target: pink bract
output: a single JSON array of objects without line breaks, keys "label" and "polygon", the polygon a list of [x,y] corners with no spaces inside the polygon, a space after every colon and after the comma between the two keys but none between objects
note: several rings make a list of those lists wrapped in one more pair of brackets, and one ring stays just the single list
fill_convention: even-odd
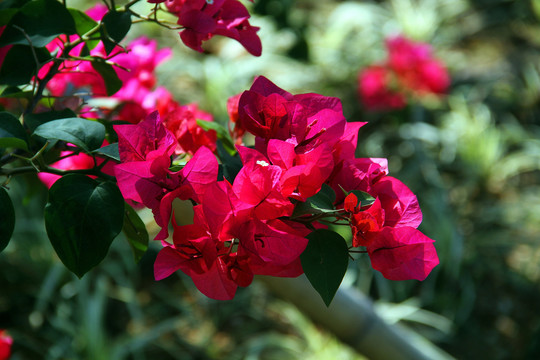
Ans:
[{"label": "pink bract", "polygon": [[180,33],[180,37],[185,45],[199,52],[203,52],[201,44],[216,35],[228,37],[238,41],[249,53],[255,56],[260,56],[262,51],[262,45],[260,40],[256,33],[260,28],[252,26],[249,22],[250,15],[244,5],[237,0],[215,0],[211,2],[204,0],[193,0],[189,1],[181,0],[167,0],[166,4],[169,11],[178,17],[178,24],[185,28]]},{"label": "pink bract", "polygon": [[378,236],[367,248],[373,268],[381,272],[386,279],[393,280],[407,280],[411,279],[424,280],[434,267],[440,263],[432,240],[413,227],[403,227],[399,228],[385,227]]}]

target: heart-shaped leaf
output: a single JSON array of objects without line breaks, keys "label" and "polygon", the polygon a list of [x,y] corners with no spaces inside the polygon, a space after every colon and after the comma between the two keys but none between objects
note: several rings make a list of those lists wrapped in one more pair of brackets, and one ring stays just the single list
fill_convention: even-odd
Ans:
[{"label": "heart-shaped leaf", "polygon": [[303,269],[309,281],[315,289],[321,296],[326,305],[329,306],[346,272],[348,263],[348,248],[345,239],[340,235],[335,232],[325,229],[318,229],[309,234],[307,237],[309,241],[306,248],[300,257]]},{"label": "heart-shaped leaf", "polygon": [[113,240],[121,231],[124,220],[124,200],[117,186],[111,182],[99,182],[83,175],[77,174],[69,174],[56,181],[49,191],[49,200],[45,208],[45,223],[48,236],[56,252],[66,267],[80,278],[92,268],[101,262],[106,255]]},{"label": "heart-shaped leaf", "polygon": [[114,48],[125,36],[128,32],[131,26],[131,15],[129,12],[121,11],[117,11],[113,10],[108,12],[103,18],[101,22],[102,22],[101,37],[103,43],[107,54],[109,54]]}]

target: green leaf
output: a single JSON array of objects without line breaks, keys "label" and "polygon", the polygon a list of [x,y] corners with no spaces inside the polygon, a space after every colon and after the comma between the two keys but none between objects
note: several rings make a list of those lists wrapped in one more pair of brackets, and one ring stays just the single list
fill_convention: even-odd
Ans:
[{"label": "green leaf", "polygon": [[122,86],[122,81],[118,77],[116,72],[111,65],[108,64],[103,61],[92,61],[92,67],[100,74],[104,81],[106,87],[107,95],[110,96],[117,92]]},{"label": "green leaf", "polygon": [[292,217],[297,217],[305,215],[326,214],[335,213],[336,211],[333,204],[335,200],[336,196],[334,191],[328,184],[323,184],[320,191],[316,194],[309,198],[304,202],[298,203],[295,207]]},{"label": "green leaf", "polygon": [[15,212],[13,204],[5,188],[0,186],[0,247],[0,252],[4,250],[7,246],[10,240],[14,230],[15,222]]},{"label": "green leaf", "polygon": [[236,149],[227,129],[222,125],[216,122],[210,121],[206,121],[198,119],[196,122],[202,129],[206,131],[213,130],[217,133],[217,138],[223,142],[224,147],[230,155],[234,155],[236,153]]},{"label": "green leaf", "polygon": [[0,26],[6,25],[17,12],[18,10],[16,9],[11,8],[7,9],[4,9],[0,10]]},{"label": "green leaf", "polygon": [[1,1],[0,2],[0,8],[1,10],[12,9],[16,9],[20,8],[30,1],[31,0],[3,0]]},{"label": "green leaf", "polygon": [[36,75],[40,67],[43,63],[51,58],[49,51],[45,48],[31,48],[30,46],[22,45],[14,45],[8,52],[0,69],[0,84],[14,86],[27,84],[31,81],[32,77]]},{"label": "green leaf", "polygon": [[129,12],[121,11],[121,12],[113,10],[108,12],[103,18],[101,22],[103,26],[102,25],[101,32],[101,39],[104,45],[107,54],[109,54],[114,48],[125,36],[128,32],[131,26],[131,15]]},{"label": "green leaf", "polygon": [[138,263],[142,257],[146,252],[148,247],[149,237],[146,227],[144,223],[140,218],[137,213],[129,204],[125,203],[125,213],[123,225],[123,231],[132,249],[135,260]]},{"label": "green leaf", "polygon": [[231,156],[229,152],[225,148],[220,140],[218,140],[216,146],[217,144],[217,152],[219,157],[221,161],[220,169],[222,173],[221,175],[231,183],[233,183],[236,176],[243,166],[240,158],[238,154]]},{"label": "green leaf", "polygon": [[39,126],[50,121],[60,119],[76,117],[76,114],[71,109],[67,109],[67,108],[60,111],[51,111],[33,114],[26,114],[24,117],[24,123],[32,132]]},{"label": "green leaf", "polygon": [[96,150],[94,150],[94,153],[98,153],[118,162],[120,162],[118,143],[112,143],[114,144],[107,145]]},{"label": "green leaf", "polygon": [[374,197],[367,193],[359,190],[353,190],[349,192],[352,193],[357,197],[359,204],[358,202],[357,206],[360,205],[361,207],[371,205],[374,203],[375,199]]},{"label": "green leaf", "polygon": [[78,35],[82,36],[94,28],[99,24],[83,12],[77,9],[70,8],[68,10],[72,17],[75,23],[76,30]]},{"label": "green leaf", "polygon": [[[98,23],[91,18],[83,12],[77,9],[69,8],[68,10],[74,20],[77,33],[81,37],[88,32],[98,26]],[[94,40],[89,40],[85,42],[89,49],[93,49],[100,41]]]},{"label": "green leaf", "polygon": [[35,129],[34,134],[49,140],[59,140],[71,143],[87,152],[100,148],[105,138],[105,127],[98,122],[79,118],[69,118],[65,119],[53,120],[39,126]]},{"label": "green leaf", "polygon": [[6,87],[2,92],[0,96],[2,98],[23,98],[29,100],[33,97],[33,92],[30,90],[26,91],[22,91],[22,90],[15,86],[9,86],[11,87]]},{"label": "green leaf", "polygon": [[347,269],[348,263],[348,248],[345,239],[335,232],[325,229],[319,229],[314,231],[307,236],[309,240],[307,247],[300,257],[303,269],[309,281],[315,289],[321,296],[326,305],[329,306],[339,287]]},{"label": "green leaf", "polygon": [[99,182],[83,175],[77,174],[69,174],[57,180],[49,190],[49,200],[45,208],[45,223],[48,236],[56,252],[66,267],[80,278],[104,259],[113,240],[122,229],[124,218],[124,200],[116,184],[109,182]]},{"label": "green leaf", "polygon": [[24,128],[17,118],[8,112],[0,112],[0,148],[5,148],[12,147],[20,149],[28,150],[27,138],[27,134]]},{"label": "green leaf", "polygon": [[69,11],[59,2],[55,0],[35,0],[27,3],[13,16],[7,25],[0,39],[0,46],[15,44],[30,45],[29,40],[33,46],[39,48],[45,46],[60,34],[66,34],[70,35],[76,33],[75,23]]}]

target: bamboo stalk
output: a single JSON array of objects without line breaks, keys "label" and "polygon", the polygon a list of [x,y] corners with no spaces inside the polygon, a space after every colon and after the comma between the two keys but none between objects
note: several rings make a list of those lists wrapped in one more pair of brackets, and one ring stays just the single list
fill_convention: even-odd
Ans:
[{"label": "bamboo stalk", "polygon": [[312,287],[306,277],[303,275],[297,278],[282,278],[263,276],[258,278],[265,283],[272,292],[295,305],[314,321],[320,324],[333,333],[341,340],[352,347],[361,354],[373,360],[433,360],[412,344],[410,340],[406,338],[405,334],[396,327],[388,324],[374,312],[371,301],[362,293],[351,288],[340,287],[329,308],[325,305],[318,293]]}]

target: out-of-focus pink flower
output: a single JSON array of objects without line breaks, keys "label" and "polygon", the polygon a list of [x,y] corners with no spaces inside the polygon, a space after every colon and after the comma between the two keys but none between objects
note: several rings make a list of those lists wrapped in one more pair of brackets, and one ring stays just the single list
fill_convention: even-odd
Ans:
[{"label": "out-of-focus pink flower", "polygon": [[0,360],[8,360],[11,354],[11,349],[13,341],[12,337],[8,335],[6,331],[4,330],[0,330]]},{"label": "out-of-focus pink flower", "polygon": [[[53,168],[61,170],[75,170],[90,169],[94,167],[94,161],[92,157],[84,153],[80,153],[75,155],[70,155],[74,153],[68,151],[62,151],[60,156],[64,158],[50,165]],[[37,175],[40,180],[49,188],[62,176],[44,172],[39,172]]]},{"label": "out-of-focus pink flower", "polygon": [[396,109],[403,108],[406,103],[406,99],[404,95],[396,91],[392,90],[391,84],[392,80],[392,74],[388,68],[381,66],[371,66],[359,72],[359,89],[364,105],[369,109]]},{"label": "out-of-focus pink flower", "polygon": [[372,110],[397,109],[404,107],[407,100],[407,96],[420,97],[428,95],[440,95],[445,93],[450,85],[450,78],[447,70],[442,62],[433,57],[431,45],[413,41],[401,36],[386,39],[386,45],[388,52],[388,57],[386,61],[379,65],[370,66],[360,72],[358,78],[360,96],[365,107]]},{"label": "out-of-focus pink flower", "polygon": [[86,10],[85,13],[96,22],[101,21],[104,16],[108,11],[108,7],[105,4],[99,3],[93,6],[93,7]]},{"label": "out-of-focus pink flower", "polygon": [[[90,56],[106,59],[113,64],[113,68],[122,83],[121,88],[110,97],[118,101],[120,107],[115,119],[127,121],[135,124],[141,121],[155,109],[157,95],[153,94],[156,83],[155,68],[171,56],[172,52],[169,48],[157,49],[157,41],[142,36],[134,40],[127,45],[125,50],[118,46],[110,54],[106,53],[103,43],[99,42],[90,52]],[[91,62],[79,60],[65,60],[60,67],[60,71],[47,83],[47,88],[51,95],[58,98],[54,105],[57,110],[67,106],[80,112],[79,106],[83,102],[73,100],[88,97],[107,97],[107,87],[100,73],[94,69]],[[95,20],[99,22],[108,11],[106,5],[100,4],[88,10],[87,14]],[[68,39],[64,36],[60,36],[47,45],[49,51],[61,50]],[[44,78],[51,68],[51,64],[46,64],[38,73],[39,78]],[[69,56],[79,57],[83,48],[81,44],[70,51]],[[87,116],[94,116],[87,109],[82,109]],[[69,37],[70,42],[78,38],[77,34]]]},{"label": "out-of-focus pink flower", "polygon": [[[203,52],[202,42],[210,39],[215,35],[222,35],[237,40],[250,53],[255,56],[260,56],[262,51],[261,41],[257,35],[258,27],[251,26],[249,22],[250,15],[245,6],[237,0],[192,0],[188,1],[184,0],[167,0],[166,4],[169,11],[178,16],[178,24],[185,28],[180,32],[180,36],[185,45],[199,52]],[[159,0],[151,0],[148,2],[162,2]]]}]

